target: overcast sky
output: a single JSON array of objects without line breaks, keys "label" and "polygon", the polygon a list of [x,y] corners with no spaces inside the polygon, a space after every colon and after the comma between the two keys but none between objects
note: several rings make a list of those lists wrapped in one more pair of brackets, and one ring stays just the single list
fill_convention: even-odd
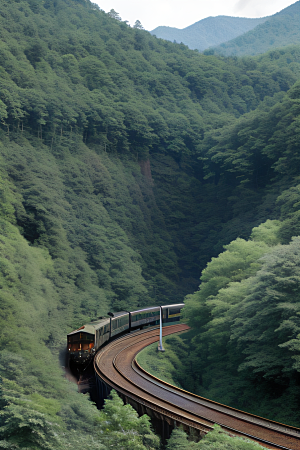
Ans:
[{"label": "overcast sky", "polygon": [[281,10],[294,3],[296,1],[282,0],[184,0],[90,0],[99,5],[101,9],[107,12],[113,9],[118,12],[123,20],[128,20],[132,26],[136,20],[140,20],[144,28],[150,31],[161,25],[180,28],[184,28],[206,17],[222,15],[254,18],[272,15]]}]

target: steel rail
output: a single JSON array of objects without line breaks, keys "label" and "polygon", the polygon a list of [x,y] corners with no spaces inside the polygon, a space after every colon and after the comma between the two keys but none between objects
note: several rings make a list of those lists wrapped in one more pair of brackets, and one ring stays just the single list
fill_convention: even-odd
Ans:
[{"label": "steel rail", "polygon": [[[140,389],[124,378],[114,367],[112,361],[115,355],[118,344],[121,343],[121,348],[125,346],[125,341],[136,337],[137,342],[143,340],[143,334],[147,333],[145,347],[153,342],[158,341],[158,332],[156,328],[140,332],[132,333],[116,340],[112,342],[107,346],[103,348],[95,355],[94,366],[96,374],[107,384],[112,388],[129,398],[143,406],[150,409],[159,415],[168,417],[175,421],[177,421],[206,433],[212,429],[212,424],[208,421],[196,419],[190,414],[178,414],[178,409],[173,405],[169,406],[164,401],[157,399],[153,402],[151,397],[148,393],[145,396]],[[168,334],[164,331],[164,335],[170,334],[178,331],[182,331],[179,326],[178,330],[174,327],[167,327]],[[153,340],[149,342],[149,335],[155,333]]]},{"label": "steel rail", "polygon": [[185,397],[197,403],[219,411],[225,412],[225,413],[234,417],[242,418],[246,421],[256,423],[268,428],[276,430],[296,437],[300,440],[300,429],[264,418],[253,414],[242,411],[202,397],[166,382],[154,376],[141,367],[135,357],[132,363],[132,368],[142,377],[152,382],[152,383],[163,387],[171,392],[184,393]]},{"label": "steel rail", "polygon": [[[211,423],[212,424],[217,423],[230,432],[234,432],[234,433],[247,438],[251,438],[256,440],[261,443],[268,446],[270,445],[272,446],[268,448],[274,448],[287,449],[291,448],[283,445],[273,443],[261,437],[259,439],[253,435],[246,432],[225,424],[223,421],[219,422],[216,417]],[[228,415],[227,409],[236,412],[235,416],[238,421],[242,420],[248,423],[247,416],[251,416],[252,421],[257,425],[253,419],[253,418],[257,418],[264,421],[261,417],[251,415],[238,410],[234,410],[234,408],[230,408],[212,401],[211,403],[223,407],[223,413],[225,408],[225,414]],[[124,374],[124,366],[123,371],[119,370],[117,362],[119,355],[122,362],[123,358],[121,354],[123,350],[122,350],[116,355],[113,361],[113,364],[120,374],[125,378],[127,378]],[[290,435],[286,431],[287,427],[274,422],[272,423],[277,425],[276,430],[279,426],[283,426],[281,432],[289,439]],[[212,409],[210,405],[206,411],[206,415],[199,415],[197,411],[196,414],[200,419],[207,419],[208,413],[208,409]],[[188,409],[181,405],[182,411],[187,411],[191,410],[191,407]],[[165,397],[165,403],[171,403]],[[123,348],[125,350],[130,347],[134,347],[134,345]],[[217,411],[220,411],[220,408],[213,408]],[[188,393],[178,388],[174,388],[176,389]],[[160,396],[156,395],[154,396],[160,399]],[[148,391],[143,388],[140,388],[146,392]],[[184,396],[184,401],[186,400],[187,396]],[[266,420],[265,420],[266,423],[271,422]],[[206,403],[210,403],[208,399]],[[152,395],[154,395],[153,390],[152,391]],[[168,389],[170,393],[170,389]],[[126,365],[125,370],[126,372]],[[261,423],[258,424],[261,425]]]},{"label": "steel rail", "polygon": [[[94,365],[97,375],[113,388],[142,405],[170,418],[206,433],[212,429],[214,423],[217,423],[233,435],[242,436],[254,440],[271,449],[300,450],[300,429],[265,419],[203,398],[171,385],[153,376],[140,367],[135,359],[137,353],[147,346],[159,340],[159,331],[156,327],[143,331],[128,334],[110,343],[99,351],[95,357]],[[187,330],[187,326],[182,324],[165,327],[162,334],[166,335]]]}]

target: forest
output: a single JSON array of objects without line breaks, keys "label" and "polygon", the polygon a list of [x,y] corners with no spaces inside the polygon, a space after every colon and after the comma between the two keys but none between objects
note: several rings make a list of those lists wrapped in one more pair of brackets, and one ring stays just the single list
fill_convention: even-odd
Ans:
[{"label": "forest", "polygon": [[[129,27],[121,18],[104,12],[89,0],[2,0],[0,7],[0,320],[0,449],[96,449],[115,448],[156,449],[161,445],[146,416],[139,418],[129,405],[125,406],[114,392],[101,412],[64,377],[66,333],[111,310],[133,309],[140,306],[180,302],[186,297],[185,319],[194,330],[170,341],[166,358],[171,358],[170,376],[181,385],[185,379],[199,395],[300,427],[299,406],[300,371],[299,276],[300,244],[299,240],[300,188],[299,171],[300,45],[278,48],[258,56],[237,58],[203,54],[155,37],[141,29]],[[193,443],[178,429],[167,445],[173,448],[226,448],[226,444],[251,450],[255,444],[233,440],[217,428],[199,443]],[[259,402],[253,403],[252,389],[257,390]],[[181,354],[180,360],[173,358],[175,346]]]}]

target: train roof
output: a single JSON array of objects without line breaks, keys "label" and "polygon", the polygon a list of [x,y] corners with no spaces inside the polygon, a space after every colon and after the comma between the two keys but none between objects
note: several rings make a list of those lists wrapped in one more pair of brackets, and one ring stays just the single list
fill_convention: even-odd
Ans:
[{"label": "train roof", "polygon": [[104,319],[96,320],[84,325],[68,334],[68,336],[71,335],[81,332],[92,334],[95,334],[95,331],[103,326],[108,323],[110,323],[110,319],[108,318],[102,318]]},{"label": "train roof", "polygon": [[112,319],[120,317],[120,316],[129,315],[129,312],[127,311],[123,311],[119,312],[113,313],[113,316],[111,316]]},{"label": "train roof", "polygon": [[[68,334],[68,336],[81,332],[92,334],[95,334],[95,331],[100,328],[104,325],[110,322],[110,318],[108,317],[104,317],[104,318],[90,322],[90,323],[84,325]],[[130,312],[132,313],[140,313],[146,311],[156,310],[160,308],[160,306],[155,306],[151,307],[148,307],[133,311]],[[125,315],[129,315],[129,311],[123,311],[114,313],[111,317],[112,320],[121,317]],[[161,307],[162,309],[171,308],[181,308],[185,306],[185,304],[183,303],[177,303],[179,304],[175,304],[165,305]]]},{"label": "train roof", "polygon": [[177,303],[179,304],[174,304],[166,305],[162,306],[162,309],[168,308],[172,308],[181,307],[181,308],[185,306],[185,304],[183,303]]},{"label": "train roof", "polygon": [[131,314],[143,312],[145,311],[158,310],[160,309],[160,306],[155,306],[151,307],[148,307],[136,310],[130,312]]}]

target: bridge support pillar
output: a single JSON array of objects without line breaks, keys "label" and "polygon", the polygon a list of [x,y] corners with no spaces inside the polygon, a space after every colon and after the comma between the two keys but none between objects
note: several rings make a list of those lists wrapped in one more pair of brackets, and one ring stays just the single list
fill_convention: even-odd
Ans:
[{"label": "bridge support pillar", "polygon": [[100,377],[96,376],[97,399],[96,402],[98,409],[102,408],[104,404],[104,400],[107,399],[110,393],[111,389]]},{"label": "bridge support pillar", "polygon": [[[161,436],[163,444],[166,444],[166,440],[170,438],[172,430],[180,426],[184,429],[184,431],[190,435],[194,436],[195,440],[200,440],[205,434],[205,432],[198,429],[193,428],[188,425],[168,416],[157,410],[151,408],[151,407],[137,401],[126,394],[118,392],[118,394],[122,399],[125,404],[130,404],[137,412],[139,416],[146,414],[150,417],[155,432]],[[98,408],[102,408],[104,404],[104,400],[108,397],[112,388],[107,384],[96,374],[97,398],[96,404]]]}]

